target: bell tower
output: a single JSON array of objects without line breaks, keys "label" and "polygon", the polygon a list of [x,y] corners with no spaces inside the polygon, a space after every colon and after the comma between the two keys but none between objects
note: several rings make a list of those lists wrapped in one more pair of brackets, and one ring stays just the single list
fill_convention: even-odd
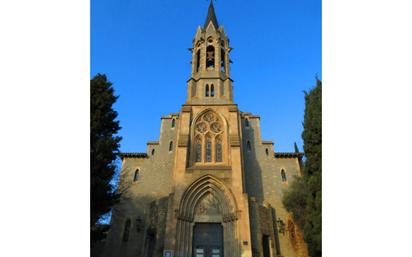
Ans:
[{"label": "bell tower", "polygon": [[233,94],[232,81],[230,78],[230,62],[229,54],[232,49],[229,45],[229,40],[224,30],[223,26],[219,26],[212,1],[211,0],[208,10],[206,20],[203,27],[198,26],[193,42],[193,46],[189,49],[192,53],[192,67],[191,76],[188,82],[188,94],[186,104],[228,104],[233,103]]}]

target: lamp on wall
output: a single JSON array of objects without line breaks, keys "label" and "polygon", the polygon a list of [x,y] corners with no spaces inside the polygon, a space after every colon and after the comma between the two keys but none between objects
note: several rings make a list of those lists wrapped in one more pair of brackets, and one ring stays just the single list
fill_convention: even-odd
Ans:
[{"label": "lamp on wall", "polygon": [[279,217],[277,220],[278,232],[283,234],[284,236],[285,232],[285,224]]}]

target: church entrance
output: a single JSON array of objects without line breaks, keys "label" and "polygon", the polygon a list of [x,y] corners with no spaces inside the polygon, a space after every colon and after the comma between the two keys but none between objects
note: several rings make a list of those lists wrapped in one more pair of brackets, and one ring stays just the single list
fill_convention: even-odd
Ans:
[{"label": "church entrance", "polygon": [[223,257],[223,228],[221,223],[196,223],[193,229],[193,257]]}]

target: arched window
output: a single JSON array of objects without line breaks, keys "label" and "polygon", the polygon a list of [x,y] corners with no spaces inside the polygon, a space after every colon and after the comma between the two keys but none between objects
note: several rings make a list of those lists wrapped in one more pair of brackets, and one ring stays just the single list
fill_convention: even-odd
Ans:
[{"label": "arched window", "polygon": [[248,119],[245,119],[245,126],[248,127],[249,127],[249,123]]},{"label": "arched window", "polygon": [[224,49],[221,49],[221,71],[224,72],[225,72],[225,53]]},{"label": "arched window", "polygon": [[269,151],[267,147],[265,150],[267,157],[269,155]]},{"label": "arched window", "polygon": [[139,169],[136,169],[134,175],[133,180],[134,182],[139,180]]},{"label": "arched window", "polygon": [[211,45],[207,47],[206,52],[206,68],[214,68],[215,66],[215,48]]},{"label": "arched window", "polygon": [[287,178],[286,179],[286,174],[284,169],[281,169],[281,176],[282,182],[286,182]]},{"label": "arched window", "polygon": [[170,141],[169,146],[169,152],[173,150],[173,141]]},{"label": "arched window", "polygon": [[153,156],[155,152],[155,149],[152,149],[151,154]]},{"label": "arched window", "polygon": [[201,54],[200,50],[200,48],[197,52],[196,57],[196,72],[198,72],[200,67],[200,52]]},{"label": "arched window", "polygon": [[211,162],[212,160],[212,142],[210,137],[208,136],[206,139],[206,150],[205,148],[206,156],[205,161],[207,162]]},{"label": "arched window", "polygon": [[175,126],[175,119],[172,119],[171,127],[174,128]]},{"label": "arched window", "polygon": [[192,162],[196,163],[210,164],[219,163],[221,164],[224,160],[224,155],[227,151],[226,146],[226,135],[222,120],[216,113],[212,111],[208,111],[198,117],[195,122],[193,127],[194,131],[194,138],[193,143],[191,147],[192,151]]},{"label": "arched window", "polygon": [[206,84],[205,91],[205,96],[208,97],[209,97],[209,86],[210,85]]},{"label": "arched window", "polygon": [[247,141],[247,150],[250,151],[251,151],[251,145],[250,141]]},{"label": "arched window", "polygon": [[126,242],[127,242],[129,238],[129,234],[131,225],[131,223],[130,219],[127,219],[125,223],[125,225],[123,233],[123,241]]},{"label": "arched window", "polygon": [[195,146],[195,150],[196,162],[201,162],[202,160],[202,143],[200,138],[198,136],[196,139]]},{"label": "arched window", "polygon": [[210,96],[213,97],[214,97],[214,86],[215,85],[211,84],[211,91]]},{"label": "arched window", "polygon": [[222,142],[220,138],[221,137],[216,137],[215,146],[215,161],[218,162],[222,162]]}]

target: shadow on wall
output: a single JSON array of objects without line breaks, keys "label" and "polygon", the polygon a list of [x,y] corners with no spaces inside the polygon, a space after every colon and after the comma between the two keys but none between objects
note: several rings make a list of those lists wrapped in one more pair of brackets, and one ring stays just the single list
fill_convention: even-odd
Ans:
[{"label": "shadow on wall", "polygon": [[99,256],[107,257],[114,256],[153,256],[160,257],[163,255],[165,227],[167,211],[170,196],[157,199],[148,196],[138,197],[133,200],[126,196],[113,208],[113,213],[109,233],[104,246],[104,254]]}]

